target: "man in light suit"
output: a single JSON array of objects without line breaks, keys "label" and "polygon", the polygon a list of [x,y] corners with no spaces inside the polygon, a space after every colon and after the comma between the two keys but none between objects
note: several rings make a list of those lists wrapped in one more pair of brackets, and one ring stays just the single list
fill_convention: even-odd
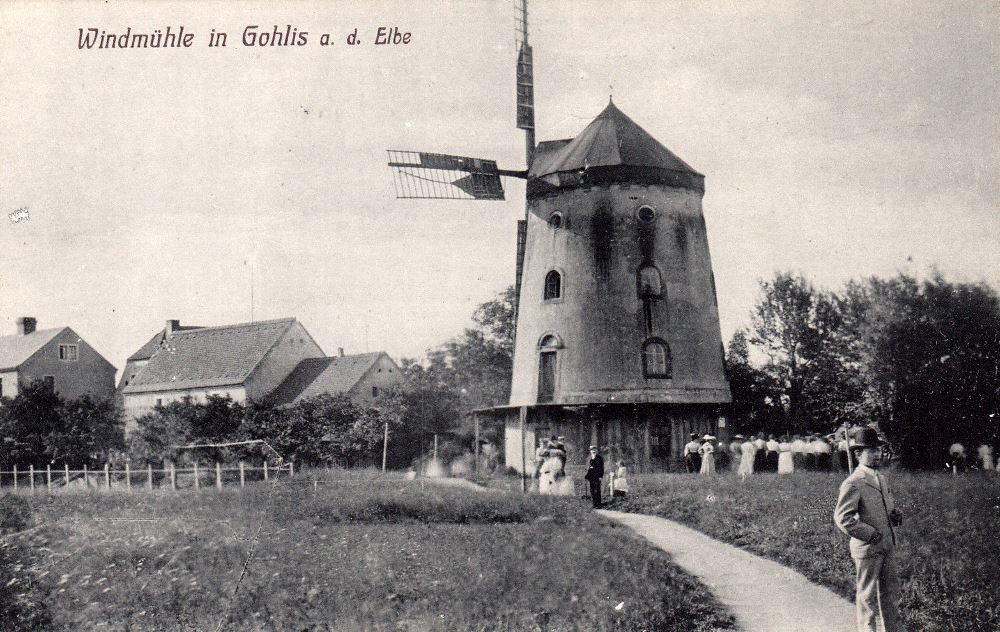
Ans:
[{"label": "man in light suit", "polygon": [[885,478],[879,471],[882,458],[882,443],[875,429],[865,427],[858,430],[849,446],[858,464],[854,472],[842,482],[834,515],[834,522],[839,529],[851,537],[850,551],[856,567],[856,600],[857,624],[859,632],[902,632],[903,628],[898,608],[900,597],[900,587],[895,556],[896,536],[894,528],[902,524],[902,515],[897,509]]}]

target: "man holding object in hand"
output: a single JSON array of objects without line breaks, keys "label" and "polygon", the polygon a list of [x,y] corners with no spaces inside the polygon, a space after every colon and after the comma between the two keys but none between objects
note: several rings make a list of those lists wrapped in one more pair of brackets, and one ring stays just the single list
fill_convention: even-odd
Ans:
[{"label": "man holding object in hand", "polygon": [[873,428],[864,427],[855,432],[850,445],[850,449],[858,465],[854,471],[841,485],[833,520],[839,529],[851,537],[850,550],[856,566],[856,602],[858,631],[863,632],[902,632],[903,628],[899,612],[900,586],[895,557],[896,535],[893,527],[902,525],[902,515],[896,508],[886,480],[879,470],[883,455],[881,439]]}]

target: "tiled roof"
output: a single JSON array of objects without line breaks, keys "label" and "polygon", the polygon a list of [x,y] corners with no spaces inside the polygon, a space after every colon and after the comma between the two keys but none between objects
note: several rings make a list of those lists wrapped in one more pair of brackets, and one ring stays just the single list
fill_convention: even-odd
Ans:
[{"label": "tiled roof", "polygon": [[271,397],[275,404],[289,404],[302,399],[326,393],[331,394],[339,394],[349,392],[373,366],[385,352],[368,353],[343,356],[307,359],[302,361],[273,393]]},{"label": "tiled roof", "polygon": [[24,335],[17,334],[0,337],[0,369],[5,370],[17,368],[45,345],[67,328],[64,327],[50,329],[38,330],[30,334]]},{"label": "tiled roof", "polygon": [[[148,360],[160,348],[164,338],[165,330],[160,330],[136,352],[127,358],[127,361],[142,360]],[[175,331],[186,331],[204,328],[200,326],[181,326]]]},{"label": "tiled roof", "polygon": [[242,384],[271,349],[295,322],[294,318],[216,327],[208,327],[174,332],[129,385],[123,390],[127,393],[203,388]]},{"label": "tiled roof", "polygon": [[612,102],[575,138],[568,142],[564,140],[540,143],[530,169],[529,178],[538,178],[559,172],[577,171],[595,167],[644,167],[689,173],[700,175],[693,169],[618,109]]}]

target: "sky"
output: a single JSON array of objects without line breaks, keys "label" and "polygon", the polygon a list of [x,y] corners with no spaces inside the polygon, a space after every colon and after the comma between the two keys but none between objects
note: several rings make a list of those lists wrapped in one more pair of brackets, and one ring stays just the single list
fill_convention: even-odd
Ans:
[{"label": "sky", "polygon": [[[434,151],[496,159],[504,168],[524,168],[524,135],[514,127],[515,16],[511,1],[290,3],[152,2],[15,2],[0,4],[0,334],[14,334],[18,316],[35,316],[41,328],[69,325],[118,368],[168,319],[205,326],[296,316],[327,354],[385,350],[395,358],[414,357],[462,332],[477,305],[494,297],[514,280],[516,220],[524,215],[523,181],[507,180],[507,201],[396,200],[385,149]],[[530,40],[534,49],[538,140],[574,137],[606,106],[608,99],[706,178],[704,209],[718,291],[723,340],[748,322],[760,281],[783,269],[799,272],[823,288],[835,289],[851,278],[904,272],[922,278],[936,269],[952,280],[988,283],[1000,289],[1000,4],[994,1],[624,1],[550,0],[530,3]],[[169,26],[195,35],[190,49],[78,49],[78,28],[147,33]],[[243,46],[242,31],[251,25],[308,32],[306,46]],[[373,45],[380,25],[412,34],[409,45]],[[207,46],[211,30],[228,33],[227,47]],[[361,45],[345,43],[356,27]],[[319,45],[325,32],[335,44]]]}]

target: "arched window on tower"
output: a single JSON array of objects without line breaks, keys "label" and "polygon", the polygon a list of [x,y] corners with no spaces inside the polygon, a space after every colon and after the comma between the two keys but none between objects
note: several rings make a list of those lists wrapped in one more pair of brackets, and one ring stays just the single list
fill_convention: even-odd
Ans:
[{"label": "arched window on tower", "polygon": [[647,263],[641,266],[638,271],[638,289],[640,298],[659,298],[663,295],[661,276],[659,271],[655,265]]},{"label": "arched window on tower", "polygon": [[672,375],[672,361],[669,346],[664,340],[657,338],[651,338],[644,343],[642,351],[643,365],[643,373],[645,378],[671,379]]},{"label": "arched window on tower", "polygon": [[654,330],[653,313],[653,301],[663,300],[663,286],[661,276],[657,267],[651,263],[645,263],[637,270],[637,284],[638,294],[641,301],[646,335],[652,335]]},{"label": "arched window on tower", "polygon": [[546,275],[544,285],[544,300],[551,300],[561,298],[561,276],[559,272],[555,270],[550,270]]}]

